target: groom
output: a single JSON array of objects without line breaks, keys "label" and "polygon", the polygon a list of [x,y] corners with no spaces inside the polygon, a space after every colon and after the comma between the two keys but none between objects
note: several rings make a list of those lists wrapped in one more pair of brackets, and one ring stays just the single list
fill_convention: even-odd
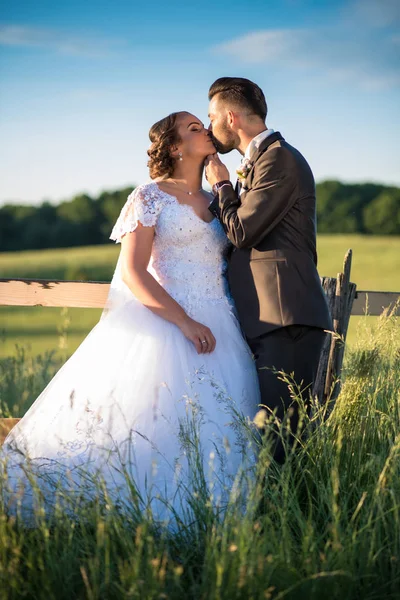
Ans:
[{"label": "groom", "polygon": [[[220,219],[234,248],[229,261],[228,276],[232,295],[235,301],[241,325],[255,358],[260,383],[262,404],[275,411],[280,419],[291,406],[290,429],[295,432],[298,425],[298,408],[292,399],[287,385],[279,379],[274,370],[292,374],[306,402],[315,381],[321,350],[327,330],[332,328],[331,318],[317,271],[316,236],[316,207],[315,184],[310,167],[301,153],[288,144],[280,133],[266,127],[267,106],[263,91],[254,83],[244,78],[224,77],[214,82],[209,91],[209,107],[210,129],[217,151],[224,154],[236,148],[243,156],[236,188],[230,183],[228,170],[216,154],[208,157],[206,164],[206,178],[213,188],[215,197],[210,206],[211,212]],[[281,464],[285,458],[284,446],[276,438],[274,457]]]}]

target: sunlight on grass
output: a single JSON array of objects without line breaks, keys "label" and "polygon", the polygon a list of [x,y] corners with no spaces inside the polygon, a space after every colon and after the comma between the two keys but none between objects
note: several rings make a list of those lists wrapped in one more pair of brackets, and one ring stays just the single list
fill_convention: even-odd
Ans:
[{"label": "sunlight on grass", "polygon": [[[61,502],[51,517],[40,502],[35,514],[35,526],[27,528],[20,519],[10,516],[5,505],[0,506],[0,589],[5,598],[66,599],[74,598],[203,599],[224,599],[355,600],[397,599],[400,586],[400,415],[398,401],[400,394],[399,318],[381,317],[371,332],[365,319],[352,351],[346,352],[344,382],[336,407],[327,421],[323,421],[321,407],[314,412],[311,421],[305,415],[303,424],[306,434],[289,454],[283,468],[271,463],[267,433],[273,421],[266,422],[266,435],[259,449],[257,472],[245,494],[233,494],[223,512],[214,510],[209,490],[205,488],[191,500],[192,522],[171,530],[154,521],[150,512],[139,511],[132,495],[132,505],[123,511],[113,502],[101,500],[102,492],[92,504],[76,503],[66,513]],[[25,412],[46,380],[50,379],[57,366],[53,359],[27,357],[21,349],[13,358],[0,360],[0,393],[3,409],[14,415]],[[3,478],[0,489],[7,484]]]}]

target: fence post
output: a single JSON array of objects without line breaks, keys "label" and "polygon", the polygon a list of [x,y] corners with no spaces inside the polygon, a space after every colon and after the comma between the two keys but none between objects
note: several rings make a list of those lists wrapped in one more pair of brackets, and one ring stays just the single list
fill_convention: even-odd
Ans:
[{"label": "fence post", "polygon": [[356,293],[356,285],[350,282],[350,277],[352,257],[352,250],[348,249],[344,259],[343,273],[339,273],[336,278],[322,278],[322,285],[326,295],[333,322],[333,333],[327,337],[322,350],[313,394],[322,405],[326,405],[327,415],[332,410],[341,388],[340,378],[342,369],[347,331],[353,303]]}]

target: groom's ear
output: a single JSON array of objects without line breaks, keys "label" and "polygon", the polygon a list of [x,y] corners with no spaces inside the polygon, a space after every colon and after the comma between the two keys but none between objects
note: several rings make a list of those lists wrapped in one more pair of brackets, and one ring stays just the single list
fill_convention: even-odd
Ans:
[{"label": "groom's ear", "polygon": [[227,123],[229,127],[232,127],[235,123],[236,120],[235,115],[233,112],[228,110],[226,114],[227,116]]}]

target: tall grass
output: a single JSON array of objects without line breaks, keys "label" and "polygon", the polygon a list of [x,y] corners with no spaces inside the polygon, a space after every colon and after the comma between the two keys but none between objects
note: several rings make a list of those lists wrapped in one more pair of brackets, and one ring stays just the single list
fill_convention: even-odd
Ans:
[{"label": "tall grass", "polygon": [[[204,495],[191,498],[195,519],[191,526],[181,526],[175,531],[158,527],[149,513],[121,512],[112,503],[77,506],[73,519],[60,511],[50,520],[38,509],[35,528],[27,528],[17,519],[7,516],[4,505],[0,513],[0,594],[2,598],[57,599],[85,598],[94,599],[251,599],[359,599],[400,598],[400,353],[399,324],[395,317],[385,315],[371,334],[367,322],[356,347],[347,354],[343,387],[335,408],[328,420],[321,422],[321,408],[309,419],[304,415],[305,436],[290,450],[285,464],[281,468],[271,461],[267,433],[260,447],[257,477],[246,492],[246,508],[233,493],[227,510],[218,514]],[[10,377],[19,378],[19,388],[12,391],[3,371],[0,383],[3,403],[9,393],[8,411],[13,415],[26,389],[41,385],[50,372],[46,361],[32,365],[33,373],[23,365],[25,360],[22,351],[7,367]]]}]

